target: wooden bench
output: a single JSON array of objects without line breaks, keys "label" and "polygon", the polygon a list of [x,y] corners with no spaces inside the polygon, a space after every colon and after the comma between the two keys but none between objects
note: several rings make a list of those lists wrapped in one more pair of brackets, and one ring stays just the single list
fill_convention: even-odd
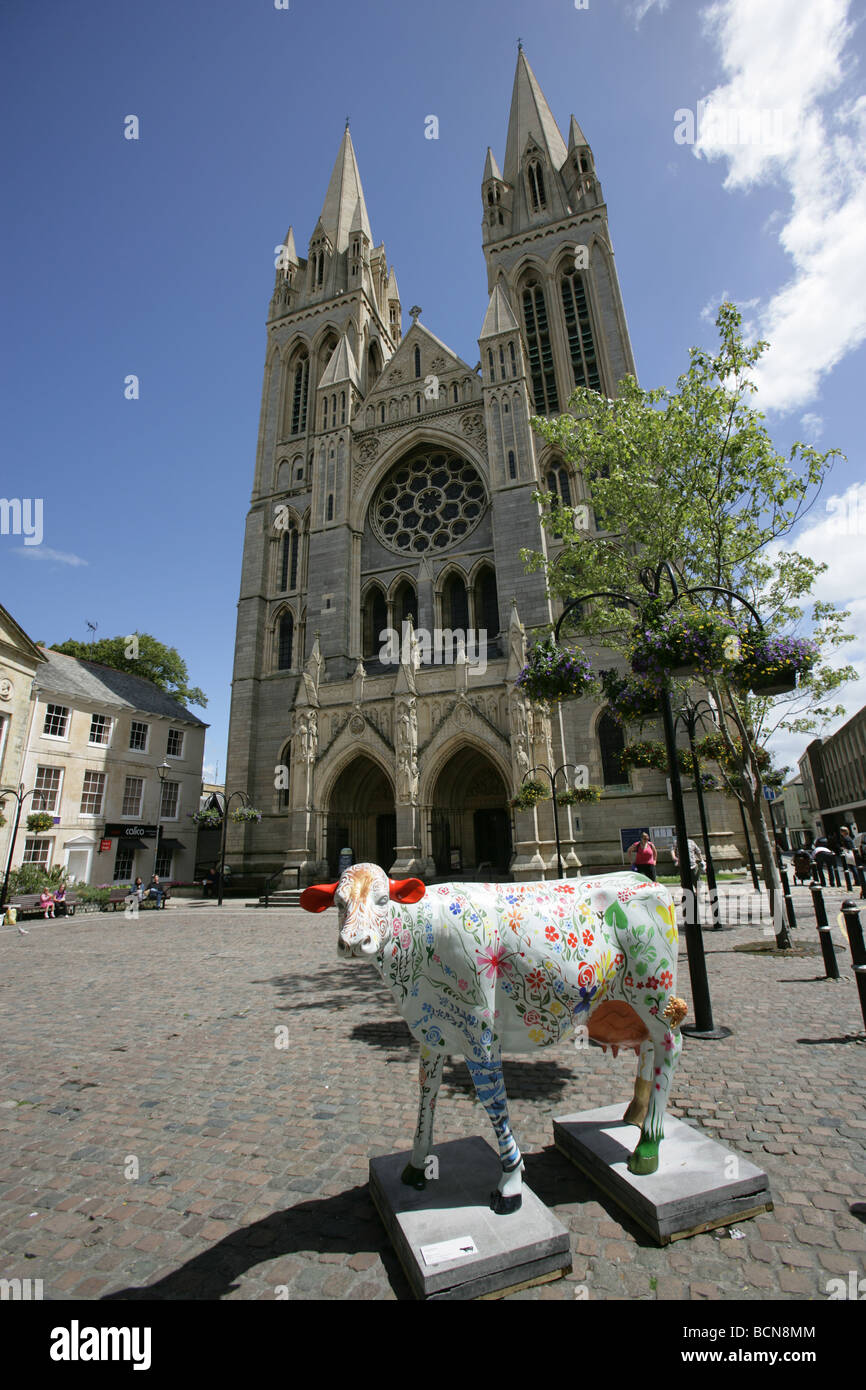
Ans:
[{"label": "wooden bench", "polygon": [[[115,911],[120,907],[124,907],[131,895],[130,887],[112,889],[109,899],[104,905],[102,910],[110,910]],[[159,905],[156,898],[145,897],[139,903],[139,911],[149,908],[157,909]],[[161,883],[163,892],[162,909],[171,896],[171,890],[173,883]]]},{"label": "wooden bench", "polygon": [[[45,910],[41,904],[39,892],[29,894],[15,894],[11,896],[8,905],[16,908],[18,917],[42,916]],[[68,892],[65,902],[56,904],[54,908],[55,916],[74,916],[78,902],[74,894]]]}]

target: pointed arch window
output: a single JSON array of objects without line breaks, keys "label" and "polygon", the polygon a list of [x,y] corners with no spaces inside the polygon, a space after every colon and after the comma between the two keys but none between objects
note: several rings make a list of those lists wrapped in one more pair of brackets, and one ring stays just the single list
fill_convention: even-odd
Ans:
[{"label": "pointed arch window", "polygon": [[547,488],[559,501],[564,506],[572,506],[571,485],[567,469],[563,466],[559,466],[550,469],[547,474]]},{"label": "pointed arch window", "polygon": [[340,398],[341,414],[341,424],[346,424],[346,396],[345,392],[341,392]]},{"label": "pointed arch window", "polygon": [[509,479],[515,480],[517,475],[516,470],[516,464],[514,450],[508,450],[508,465]]},{"label": "pointed arch window", "polygon": [[461,575],[453,573],[447,579],[442,592],[442,627],[465,632],[469,625],[469,609],[466,583]]},{"label": "pointed arch window", "polygon": [[292,393],[291,434],[295,435],[304,431],[306,427],[309,374],[309,356],[303,352],[295,361]]},{"label": "pointed arch window", "polygon": [[600,391],[600,379],[585,281],[581,272],[564,273],[561,280],[561,290],[563,309],[575,386]]},{"label": "pointed arch window", "polygon": [[281,577],[280,588],[282,592],[293,590],[297,587],[299,540],[297,527],[293,524],[288,532],[283,536],[281,546]]},{"label": "pointed arch window", "polygon": [[381,403],[379,409],[380,423],[385,423],[386,414],[385,416],[386,407],[384,403]]},{"label": "pointed arch window", "polygon": [[411,581],[405,580],[399,586],[394,596],[393,605],[394,624],[400,634],[402,634],[402,625],[411,618],[414,627],[418,626],[418,608],[416,591]]},{"label": "pointed arch window", "polygon": [[485,630],[488,642],[496,637],[500,628],[496,579],[492,567],[485,565],[477,575],[474,586],[474,601],[475,623],[477,627]]},{"label": "pointed arch window", "polygon": [[532,160],[528,166],[527,174],[531,207],[534,212],[543,209],[546,205],[546,199],[543,170],[541,164],[538,160]]},{"label": "pointed arch window", "polygon": [[291,742],[290,740],[280,754],[280,766],[282,770],[281,785],[277,794],[277,811],[288,811],[290,807],[290,791],[291,765]]},{"label": "pointed arch window", "polygon": [[294,638],[294,620],[291,613],[284,613],[280,619],[278,630],[278,655],[277,666],[279,670],[289,670],[292,666],[292,662]]},{"label": "pointed arch window", "polygon": [[326,519],[329,522],[333,520],[334,512],[334,496],[332,492],[327,498]]},{"label": "pointed arch window", "polygon": [[602,768],[602,778],[604,786],[619,786],[628,785],[629,780],[628,775],[622,765],[621,756],[625,746],[625,740],[622,727],[609,708],[605,708],[600,716],[597,732]]},{"label": "pointed arch window", "polygon": [[491,381],[495,381],[495,370],[492,349],[488,349],[489,373]]},{"label": "pointed arch window", "polygon": [[514,341],[509,343],[510,360],[511,366],[511,373],[512,377],[516,377],[516,358]]},{"label": "pointed arch window", "polygon": [[381,648],[380,633],[388,628],[387,606],[384,593],[378,585],[373,585],[367,592],[362,608],[363,658],[376,658]]},{"label": "pointed arch window", "polygon": [[547,310],[543,289],[539,281],[532,281],[525,286],[522,297],[523,314],[535,410],[539,414],[544,415],[558,413],[559,407]]},{"label": "pointed arch window", "polygon": [[416,344],[414,351],[414,359],[415,377],[420,379],[421,373],[421,358],[420,347]]}]

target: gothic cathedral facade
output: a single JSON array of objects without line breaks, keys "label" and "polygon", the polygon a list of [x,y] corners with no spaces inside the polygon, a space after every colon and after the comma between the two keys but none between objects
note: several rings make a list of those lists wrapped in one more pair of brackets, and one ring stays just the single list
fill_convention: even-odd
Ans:
[{"label": "gothic cathedral facade", "polygon": [[[553,622],[561,608],[548,597],[542,573],[525,574],[520,547],[550,551],[534,492],[554,492],[565,506],[581,503],[583,482],[530,428],[530,416],[562,413],[576,384],[614,396],[619,379],[635,370],[601,190],[590,147],[573,115],[566,144],[522,49],[517,62],[502,171],[488,148],[482,182],[483,234],[489,301],[479,337],[480,363],[472,367],[427,328],[413,305],[407,334],[395,272],[372,233],[348,124],[306,258],[298,256],[291,227],[281,250],[270,308],[256,471],[246,530],[235,649],[226,790],[243,789],[263,814],[260,824],[230,827],[228,859],[236,875],[261,876],[287,865],[299,868],[301,883],[335,878],[342,849],[400,876],[541,878],[558,874],[551,802],[514,812],[508,801],[534,766],[583,765],[604,791],[601,801],[559,811],[561,852],[566,871],[622,866],[622,829],[661,828],[673,820],[662,775],[653,771],[624,771],[617,760],[624,734],[609,711],[588,700],[549,709],[528,704],[514,687],[532,631]],[[738,861],[727,805],[710,796],[714,856]],[[698,833],[693,795],[686,797],[690,834]]]}]

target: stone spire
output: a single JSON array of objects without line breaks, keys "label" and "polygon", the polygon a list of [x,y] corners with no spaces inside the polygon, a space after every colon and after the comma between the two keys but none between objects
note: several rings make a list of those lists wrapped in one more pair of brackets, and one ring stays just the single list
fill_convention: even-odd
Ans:
[{"label": "stone spire", "polygon": [[348,249],[350,231],[354,228],[361,230],[372,244],[373,240],[354,149],[348,125],[344,133],[328,187],[318,224],[327,236],[335,252],[344,252]]},{"label": "stone spire", "polygon": [[553,169],[560,170],[567,157],[567,149],[551,111],[525,55],[520,48],[516,68],[509,119],[504,166],[504,180],[513,186],[518,180],[521,160],[530,137],[545,152]]}]

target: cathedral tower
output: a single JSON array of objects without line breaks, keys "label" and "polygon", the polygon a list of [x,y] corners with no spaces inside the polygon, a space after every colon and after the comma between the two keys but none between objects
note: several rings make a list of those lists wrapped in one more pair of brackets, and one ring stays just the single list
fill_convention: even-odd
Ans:
[{"label": "cathedral tower", "polygon": [[479,337],[480,363],[474,368],[427,327],[414,304],[405,336],[396,273],[373,236],[348,123],[304,259],[291,227],[280,247],[270,307],[256,469],[244,544],[227,767],[227,791],[244,790],[264,815],[260,825],[229,827],[229,863],[253,885],[285,864],[297,868],[302,882],[334,877],[343,848],[398,875],[533,878],[556,873],[550,805],[515,814],[508,804],[526,771],[537,764],[584,763],[606,793],[596,808],[565,807],[559,819],[566,866],[620,864],[618,826],[665,821],[668,808],[656,772],[625,773],[616,760],[617,730],[586,700],[550,711],[527,703],[512,684],[525,659],[527,633],[557,616],[541,574],[525,574],[519,549],[548,549],[535,492],[551,492],[571,506],[582,497],[582,482],[531,429],[530,417],[562,412],[576,384],[614,396],[619,379],[634,368],[594,155],[573,116],[567,146],[522,49],[518,55],[502,170],[488,148],[482,176],[483,238],[489,298]]}]

